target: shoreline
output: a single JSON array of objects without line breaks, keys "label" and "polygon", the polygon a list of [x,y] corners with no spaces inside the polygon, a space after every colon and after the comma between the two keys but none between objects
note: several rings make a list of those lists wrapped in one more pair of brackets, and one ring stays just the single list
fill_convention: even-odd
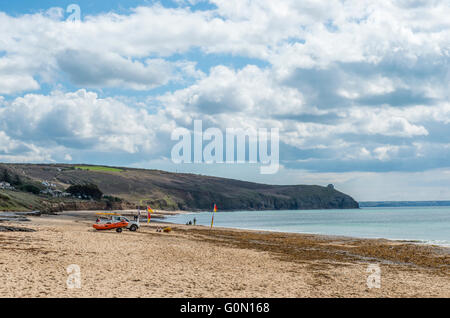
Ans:
[{"label": "shoreline", "polygon": [[[233,230],[251,231],[262,232],[285,234],[314,235],[337,239],[341,238],[348,239],[373,240],[384,240],[402,243],[408,243],[427,246],[433,246],[448,249],[450,253],[450,243],[436,243],[432,240],[401,238],[375,237],[364,237],[348,235],[329,234],[314,232],[304,232],[284,231],[259,228],[246,228],[226,227],[222,226],[218,228]],[[151,219],[163,224],[185,225],[187,224],[177,223],[165,220],[167,216],[195,214],[200,213],[212,213],[208,211],[202,211],[168,210],[155,210],[151,215]],[[88,217],[93,217],[97,213],[107,213],[110,211],[96,210],[75,210],[71,211],[64,211],[41,215],[64,215],[68,216],[72,215]],[[126,210],[117,210],[117,213],[129,217],[133,216],[137,214],[137,210],[133,209]],[[31,215],[36,211],[28,212],[16,212],[0,211],[0,219],[5,214],[18,214]],[[142,210],[140,221],[142,224],[146,224],[146,210]],[[198,227],[210,228],[205,225],[195,225]],[[373,207],[366,207],[369,209]]]},{"label": "shoreline", "polygon": [[[402,242],[407,243],[418,244],[428,246],[436,246],[449,249],[450,252],[450,242],[445,239],[445,243],[441,243],[437,242],[443,240],[438,240],[410,238],[401,238],[377,237],[365,237],[349,235],[334,234],[330,234],[315,232],[308,232],[286,231],[282,231],[275,229],[254,228],[238,227],[240,228],[235,227],[221,226],[221,228],[228,229],[233,229],[247,231],[261,231],[277,233],[299,234],[310,235],[315,235],[328,237],[333,238],[347,238],[351,239],[374,240],[386,240],[394,242]],[[174,224],[179,225],[185,225],[185,224],[168,221],[164,221],[164,223]],[[187,212],[185,213],[178,213],[181,214],[209,213],[207,212]],[[178,214],[176,213],[172,214],[168,214],[168,216],[172,216]],[[206,225],[196,225],[199,226],[204,226],[209,227]]]},{"label": "shoreline", "polygon": [[[138,232],[95,231],[92,227],[95,217],[95,211],[76,211],[54,215],[31,216],[29,222],[20,222],[20,226],[35,230],[35,232],[0,232],[0,278],[5,284],[0,287],[0,297],[235,297],[450,297],[450,251],[446,248],[380,239],[365,239],[319,235],[234,229],[229,228],[170,224],[172,231],[168,233],[157,232],[156,228],[168,225],[154,220],[149,224],[142,224]],[[66,267],[71,264],[79,264],[84,285],[79,291],[66,288],[67,273]],[[367,288],[368,266],[379,265],[381,272],[381,288]],[[19,222],[2,222],[2,225],[17,225]]]},{"label": "shoreline", "polygon": [[[397,239],[382,237],[364,237],[344,235],[326,234],[322,233],[304,232],[292,232],[275,230],[265,229],[241,228],[230,227],[216,226],[213,227],[216,228],[226,230],[236,230],[241,231],[256,232],[260,233],[263,232],[279,234],[289,234],[308,235],[327,238],[330,239],[362,240],[382,240],[391,242],[415,244],[420,245],[426,246],[430,246],[447,249],[450,254],[450,244],[444,244],[432,243],[432,241],[413,239]],[[170,224],[177,225],[184,225],[180,223],[175,223],[166,221],[160,221],[160,223]],[[203,225],[196,225],[196,227],[203,227],[207,229],[210,227]]]}]

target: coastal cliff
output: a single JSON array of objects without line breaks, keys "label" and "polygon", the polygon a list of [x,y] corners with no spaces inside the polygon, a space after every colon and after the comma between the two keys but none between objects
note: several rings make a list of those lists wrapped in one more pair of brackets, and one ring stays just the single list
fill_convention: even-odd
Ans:
[{"label": "coastal cliff", "polygon": [[[182,173],[173,173],[157,170],[136,169],[132,168],[59,164],[1,164],[0,169],[7,170],[9,175],[28,180],[37,184],[51,184],[62,192],[71,185],[91,183],[96,185],[105,195],[120,198],[122,202],[111,207],[116,209],[122,207],[134,207],[138,204],[146,205],[150,204],[154,209],[171,210],[209,211],[212,207],[212,203],[216,203],[221,211],[244,210],[316,209],[336,209],[359,208],[358,203],[351,197],[336,190],[332,186],[302,185],[269,185],[216,177]],[[47,198],[43,198],[44,205],[52,206],[51,210],[66,210],[70,207],[99,207],[105,204],[72,202],[69,198],[53,202]]]}]

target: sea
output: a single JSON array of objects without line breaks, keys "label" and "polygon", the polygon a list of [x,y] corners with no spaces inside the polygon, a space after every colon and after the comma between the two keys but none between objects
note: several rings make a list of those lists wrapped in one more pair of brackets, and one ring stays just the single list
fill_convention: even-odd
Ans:
[{"label": "sea", "polygon": [[[214,226],[232,228],[284,232],[317,234],[367,238],[382,238],[394,240],[402,240],[415,241],[419,243],[432,244],[450,247],[450,206],[431,206],[427,207],[377,207],[354,209],[300,210],[252,211],[216,212],[214,216]],[[211,226],[212,212],[194,213],[180,214],[167,217],[166,221],[179,224],[185,224],[195,218],[198,225]]]}]

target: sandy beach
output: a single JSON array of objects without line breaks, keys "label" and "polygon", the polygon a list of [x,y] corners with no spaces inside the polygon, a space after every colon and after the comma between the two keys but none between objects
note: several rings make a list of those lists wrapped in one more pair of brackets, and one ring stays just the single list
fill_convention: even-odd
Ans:
[{"label": "sandy beach", "polygon": [[[166,226],[153,219],[150,225],[145,224],[136,232],[95,231],[92,227],[95,217],[94,211],[77,211],[37,217],[31,216],[29,222],[1,222],[1,226],[12,226],[32,229],[36,232],[0,232],[0,297],[450,297],[450,252],[448,248],[420,245],[412,243],[374,239],[364,239],[240,230],[197,226],[173,225],[170,233],[156,232],[157,227]],[[68,289],[66,283],[68,276],[66,269],[71,264],[77,264],[81,270],[81,288]],[[368,288],[367,281],[369,274],[368,267],[376,265],[380,268],[380,288]]]}]

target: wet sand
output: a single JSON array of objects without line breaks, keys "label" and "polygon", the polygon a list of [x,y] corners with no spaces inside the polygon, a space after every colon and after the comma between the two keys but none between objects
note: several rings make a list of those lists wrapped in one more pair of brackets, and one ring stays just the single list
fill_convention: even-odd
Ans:
[{"label": "wet sand", "polygon": [[[421,245],[405,242],[255,231],[218,228],[211,229],[201,226],[172,225],[172,233],[155,232],[158,227],[167,226],[152,219],[150,225],[145,224],[136,232],[95,231],[92,226],[96,216],[93,211],[78,211],[38,217],[29,216],[30,222],[1,222],[3,226],[17,226],[32,229],[37,232],[0,232],[0,297],[450,297],[450,252],[448,248]],[[71,264],[77,264],[81,270],[81,288],[69,289],[66,283],[68,276],[66,269]],[[368,288],[368,266],[380,266],[380,288]]]}]

